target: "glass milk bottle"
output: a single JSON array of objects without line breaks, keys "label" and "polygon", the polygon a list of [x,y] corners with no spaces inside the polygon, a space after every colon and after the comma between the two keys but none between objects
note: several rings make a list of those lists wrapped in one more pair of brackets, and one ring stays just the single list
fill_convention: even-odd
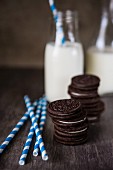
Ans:
[{"label": "glass milk bottle", "polygon": [[[72,77],[79,74],[83,74],[84,66],[84,58],[82,45],[79,41],[78,36],[78,17],[76,12],[73,12],[68,10],[64,13],[60,12],[58,12],[58,21],[56,25],[60,22],[60,29],[56,27],[56,29],[53,35],[54,39],[46,44],[45,51],[45,61],[44,65],[45,71],[45,94],[49,102],[60,99],[64,99],[69,98],[68,93],[67,95],[68,86],[70,83]],[[64,41],[62,41],[62,33],[64,36]],[[54,29],[55,27],[55,22],[54,24]]]},{"label": "glass milk bottle", "polygon": [[87,50],[86,61],[86,73],[94,74],[99,76],[101,80],[99,90],[100,95],[102,95],[108,93],[113,93],[113,0],[111,0],[110,4],[108,8],[103,10],[101,21],[99,33],[95,43],[96,44],[92,46]]}]

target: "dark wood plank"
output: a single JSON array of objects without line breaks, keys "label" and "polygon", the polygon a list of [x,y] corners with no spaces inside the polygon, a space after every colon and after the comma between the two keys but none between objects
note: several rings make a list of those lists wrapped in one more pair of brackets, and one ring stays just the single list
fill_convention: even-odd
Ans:
[{"label": "dark wood plank", "polygon": [[[100,121],[94,125],[90,126],[89,131],[89,138],[87,143],[83,145],[75,146],[68,146],[62,145],[58,143],[54,140],[53,133],[53,125],[48,115],[47,119],[44,133],[43,134],[44,139],[46,148],[49,156],[49,161],[42,161],[41,156],[35,157],[32,156],[33,144],[32,144],[29,155],[28,154],[26,165],[24,166],[19,166],[18,162],[25,140],[26,142],[26,137],[30,127],[31,123],[30,121],[26,122],[25,126],[23,126],[17,135],[4,152],[0,157],[0,170],[5,170],[9,169],[11,170],[15,169],[22,170],[26,169],[29,170],[41,169],[56,170],[62,169],[69,170],[69,169],[74,170],[109,170],[113,169],[113,95],[105,96],[101,99],[105,102],[106,107]],[[23,97],[26,94],[28,94],[32,100],[39,98],[43,94],[44,90],[43,72],[42,70],[26,69],[0,69],[0,142],[1,144],[18,121],[22,116],[26,109],[24,104]]]}]

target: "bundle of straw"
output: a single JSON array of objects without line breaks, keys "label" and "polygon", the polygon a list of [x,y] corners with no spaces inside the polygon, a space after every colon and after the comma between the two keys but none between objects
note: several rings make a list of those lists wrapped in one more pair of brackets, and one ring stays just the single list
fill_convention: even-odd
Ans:
[{"label": "bundle of straw", "polygon": [[[36,100],[32,105],[28,96],[26,96],[24,97],[27,109],[27,111],[24,115],[16,125],[12,131],[10,133],[5,140],[0,146],[0,154],[2,154],[2,153],[11,141],[15,136],[20,129],[24,124],[26,120],[30,117],[31,119],[32,124],[29,131],[26,142],[25,143],[21,156],[19,162],[20,165],[24,165],[25,163],[26,158],[28,154],[32,140],[35,132],[36,136],[36,140],[35,147],[33,148],[37,149],[33,151],[37,151],[38,154],[39,148],[42,156],[43,161],[44,160],[48,160],[48,155],[47,155],[43,140],[41,135],[46,118],[46,108],[47,102],[45,97],[43,97],[38,100]],[[36,106],[36,114],[35,116],[34,112]],[[40,117],[40,122],[38,127],[38,121]]]}]

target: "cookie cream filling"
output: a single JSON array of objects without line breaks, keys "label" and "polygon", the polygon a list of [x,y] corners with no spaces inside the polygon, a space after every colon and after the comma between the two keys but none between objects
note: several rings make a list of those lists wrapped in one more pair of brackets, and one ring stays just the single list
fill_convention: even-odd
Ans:
[{"label": "cookie cream filling", "polygon": [[84,119],[76,121],[77,122],[71,122],[59,121],[57,122],[68,124],[72,124],[75,123],[73,124],[78,123],[85,121],[86,120],[86,116]]},{"label": "cookie cream filling", "polygon": [[91,96],[91,93],[90,95],[88,94],[81,93],[71,92],[72,95],[81,96]]},{"label": "cookie cream filling", "polygon": [[69,133],[74,134],[86,131],[88,128],[87,127],[81,130],[70,132],[66,132]]},{"label": "cookie cream filling", "polygon": [[88,117],[89,122],[91,120],[95,120],[99,118],[96,116],[94,117]]}]

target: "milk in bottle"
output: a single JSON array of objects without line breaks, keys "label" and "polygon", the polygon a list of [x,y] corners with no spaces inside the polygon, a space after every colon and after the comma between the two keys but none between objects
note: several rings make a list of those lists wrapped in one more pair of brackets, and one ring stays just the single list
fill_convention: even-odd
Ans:
[{"label": "milk in bottle", "polygon": [[[63,21],[65,25],[66,34],[64,31],[65,39],[65,43],[63,44],[58,44],[54,41],[49,42],[46,44],[45,51],[45,59],[44,64],[45,76],[45,94],[47,98],[47,100],[51,102],[52,101],[60,99],[69,98],[68,93],[67,95],[68,86],[72,77],[79,74],[83,74],[84,64],[84,57],[83,53],[82,44],[76,40],[78,35],[74,34],[76,33],[75,25],[78,27],[74,12],[70,11],[67,11],[65,15],[66,16],[64,20]],[[58,37],[55,38],[58,40]],[[76,21],[76,25],[75,23]]]},{"label": "milk in bottle", "polygon": [[45,54],[45,93],[49,101],[57,100],[58,99],[69,98],[68,94],[67,93],[68,86],[72,77],[79,74],[83,74],[84,63],[83,56],[83,51],[82,46],[80,43],[76,43],[66,42],[65,46],[55,46],[55,44],[51,42],[46,45]]},{"label": "milk in bottle", "polygon": [[[86,60],[86,73],[90,74],[94,74],[100,77],[101,82],[100,80],[99,93],[102,95],[108,93],[113,93],[113,19],[111,14],[109,10],[105,9],[107,10],[104,9],[102,15],[101,23],[99,32],[95,45],[89,47],[87,51]],[[113,7],[113,1],[111,1],[112,5]]]}]

